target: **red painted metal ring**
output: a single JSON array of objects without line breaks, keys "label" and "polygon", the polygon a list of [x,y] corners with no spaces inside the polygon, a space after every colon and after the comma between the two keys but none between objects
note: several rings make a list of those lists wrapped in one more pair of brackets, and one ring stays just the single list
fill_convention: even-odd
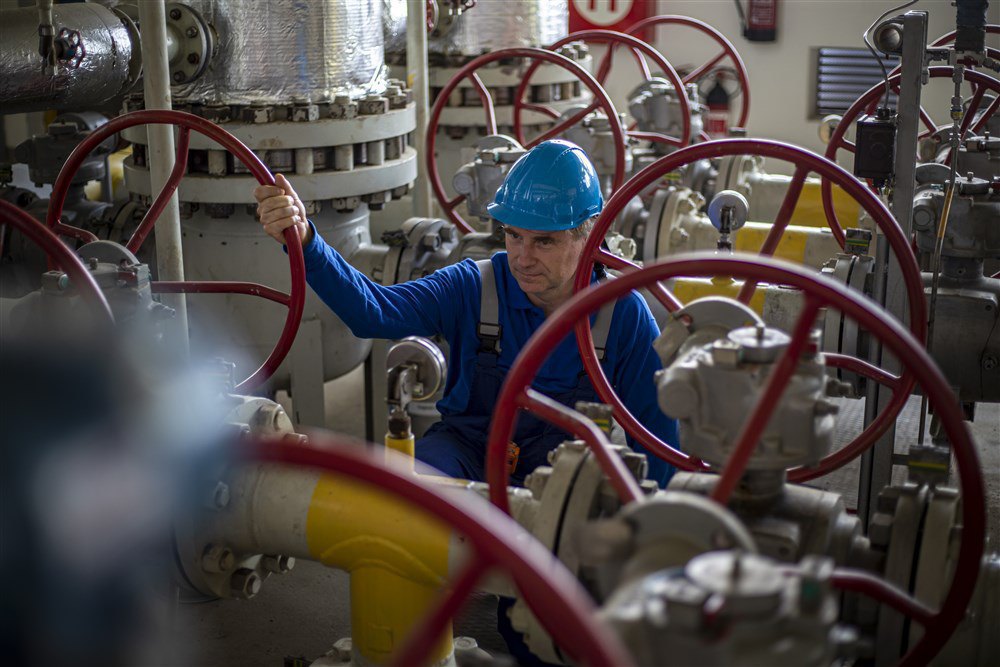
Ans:
[{"label": "red painted metal ring", "polygon": [[[885,89],[884,83],[880,83],[866,91],[846,111],[834,131],[824,154],[827,159],[835,161],[837,152],[841,148],[853,152],[855,145],[844,138],[847,131],[866,107],[877,103],[884,93]],[[964,69],[965,82],[978,86],[979,91],[989,87],[999,95],[987,110],[993,110],[977,123],[976,127],[983,125],[988,117],[995,113],[1000,99],[1000,81],[977,70]],[[821,198],[825,215],[830,227],[840,229],[840,223],[835,211],[831,183],[825,178],[821,178]],[[953,68],[949,66],[936,66],[928,68],[928,73],[931,78],[952,78]],[[898,86],[901,75],[897,73],[889,77],[889,86]],[[929,128],[924,132],[930,132]]]},{"label": "red painted metal ring", "polygon": [[953,446],[962,493],[962,537],[953,580],[947,596],[920,639],[902,659],[904,665],[924,664],[936,655],[962,619],[975,587],[984,545],[985,515],[985,491],[977,452],[958,403],[946,380],[924,349],[921,340],[892,319],[886,318],[875,304],[828,278],[814,273],[809,269],[771,258],[752,256],[721,257],[710,253],[697,253],[665,260],[590,287],[577,294],[550,316],[528,341],[507,375],[492,420],[487,452],[486,469],[491,501],[502,509],[507,509],[505,448],[514,429],[523,396],[548,354],[568,333],[607,303],[656,282],[678,277],[707,277],[721,275],[798,288],[819,304],[835,308],[883,343],[907,367],[907,372],[922,387]]},{"label": "red painted metal ring", "polygon": [[[587,593],[560,561],[514,520],[487,504],[450,497],[410,473],[387,468],[383,461],[356,443],[326,435],[312,435],[310,445],[293,445],[279,441],[240,442],[236,454],[238,458],[316,468],[352,478],[394,495],[450,525],[472,544],[476,557],[472,567],[465,570],[457,587],[465,594],[487,568],[497,567],[509,573],[529,607],[565,653],[582,665],[632,665],[631,658],[616,636],[603,624],[597,621],[594,605]],[[404,650],[420,647],[424,652],[393,656],[393,663],[402,665],[425,664],[429,643],[403,640]],[[432,638],[438,637],[441,628],[420,627],[420,631]]]},{"label": "red painted metal ring", "polygon": [[[690,105],[684,92],[683,81],[674,68],[660,52],[645,42],[631,35],[610,30],[595,29],[576,32],[558,40],[545,48],[553,51],[570,43],[579,41],[610,44],[608,54],[595,78],[602,86],[610,68],[610,57],[614,52],[616,47],[622,45],[630,47],[644,65],[640,53],[647,54],[661,70],[678,92],[680,114],[683,120],[681,137],[674,138],[656,134],[656,141],[676,146],[687,146],[691,138]],[[536,62],[531,65],[526,72],[514,95],[514,126],[515,136],[520,142],[524,142],[521,120],[521,112],[524,97],[531,79],[540,64]],[[559,133],[576,122],[568,120],[547,132]],[[644,76],[649,80],[648,71],[644,71]]]},{"label": "red painted metal ring", "polygon": [[[47,226],[55,232],[64,233],[66,226],[59,222],[72,179],[92,150],[109,137],[125,129],[139,125],[152,124],[176,125],[183,128],[179,145],[186,148],[188,130],[193,130],[210,138],[235,155],[262,185],[275,185],[274,177],[260,159],[248,148],[232,135],[212,122],[189,113],[171,110],[143,110],[124,114],[109,121],[89,134],[72,152],[60,172],[53,187],[47,218]],[[236,386],[235,391],[247,392],[262,384],[276,371],[293,344],[303,314],[306,288],[304,261],[301,243],[295,230],[289,228],[285,233],[291,273],[291,290],[287,304],[289,312],[278,341],[265,361],[255,372]],[[172,291],[235,293],[247,293],[231,286],[235,283],[189,282],[190,289],[174,287]],[[174,168],[154,204],[158,214],[183,177],[183,169]],[[132,237],[140,242],[156,221],[155,217],[147,216]]]},{"label": "red painted metal ring", "polygon": [[741,98],[741,108],[736,127],[746,127],[750,108],[750,93],[749,74],[741,57],[732,42],[714,27],[702,21],[685,16],[675,15],[661,15],[644,19],[631,26],[626,32],[630,34],[636,34],[647,28],[663,25],[680,25],[693,28],[707,35],[717,42],[723,49],[722,57],[718,57],[701,65],[684,78],[685,82],[693,79],[719,62],[723,57],[728,56],[737,71],[738,78],[742,93]]},{"label": "red painted metal ring", "polygon": [[[909,331],[919,340],[924,340],[926,324],[926,304],[919,267],[904,235],[884,204],[859,181],[835,163],[799,147],[769,140],[727,139],[692,145],[661,158],[631,179],[609,199],[585,247],[577,270],[574,289],[578,291],[588,288],[592,261],[596,260],[623,271],[635,270],[637,266],[601,250],[600,244],[615,218],[629,201],[659,179],[686,164],[699,160],[735,155],[760,155],[791,162],[833,180],[860,203],[883,232],[899,261],[910,307]],[[584,366],[602,401],[612,406],[616,419],[628,433],[655,455],[684,470],[704,470],[703,464],[662,442],[632,415],[614,392],[595,355],[590,328],[580,325],[575,332]],[[825,459],[817,469],[823,474],[852,459],[877,440],[892,423],[913,387],[914,377],[905,374],[891,401],[873,423],[842,451],[851,457],[845,460],[837,453]],[[655,294],[671,313],[682,307],[674,296],[658,285]],[[843,240],[843,233],[838,226],[836,237]]]},{"label": "red painted metal ring", "polygon": [[[469,77],[473,82],[487,111],[488,132],[496,134],[496,123],[490,94],[474,72],[482,66],[496,61],[520,58],[553,63],[572,73],[591,89],[610,118],[617,118],[617,112],[611,99],[590,73],[573,60],[548,50],[528,47],[520,47],[498,50],[478,57],[463,66],[438,94],[430,112],[426,134],[425,164],[432,189],[446,216],[465,234],[476,231],[455,209],[464,199],[464,194],[448,200],[437,165],[435,146],[441,114],[451,94],[465,77]],[[625,134],[615,122],[610,124],[616,147],[616,165],[613,185],[618,188],[624,180],[625,172],[624,148],[625,144]]]}]

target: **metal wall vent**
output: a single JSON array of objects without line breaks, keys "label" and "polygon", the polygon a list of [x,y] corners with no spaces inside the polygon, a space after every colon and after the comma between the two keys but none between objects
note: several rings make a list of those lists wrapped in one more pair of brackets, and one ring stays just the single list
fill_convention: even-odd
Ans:
[{"label": "metal wall vent", "polygon": [[[815,118],[829,114],[843,114],[856,99],[873,86],[884,81],[883,74],[878,62],[866,48],[821,47],[816,50],[814,86],[815,92],[813,110]],[[897,57],[883,57],[881,58],[888,72],[900,62]],[[889,105],[894,108],[896,104],[896,95],[890,94]]]}]

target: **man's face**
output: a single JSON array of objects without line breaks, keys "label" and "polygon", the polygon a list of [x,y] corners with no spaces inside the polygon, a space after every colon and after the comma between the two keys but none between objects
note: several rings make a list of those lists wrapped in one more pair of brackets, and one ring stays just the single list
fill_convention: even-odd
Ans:
[{"label": "man's face", "polygon": [[581,254],[586,242],[586,237],[575,237],[571,231],[541,232],[505,225],[505,243],[508,254],[508,262],[514,276],[521,288],[537,306],[541,303],[558,304],[571,294],[573,277]]}]

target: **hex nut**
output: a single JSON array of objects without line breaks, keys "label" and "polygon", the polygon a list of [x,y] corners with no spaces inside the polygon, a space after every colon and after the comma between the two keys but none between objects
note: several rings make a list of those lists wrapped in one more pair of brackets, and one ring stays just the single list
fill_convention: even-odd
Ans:
[{"label": "hex nut", "polygon": [[241,599],[251,599],[259,593],[262,583],[260,576],[252,570],[247,568],[241,568],[234,573],[230,580],[230,589],[233,597]]},{"label": "hex nut", "polygon": [[277,574],[283,574],[287,573],[293,569],[295,565],[295,558],[291,556],[281,555],[264,555],[261,559],[261,565],[268,571]]}]

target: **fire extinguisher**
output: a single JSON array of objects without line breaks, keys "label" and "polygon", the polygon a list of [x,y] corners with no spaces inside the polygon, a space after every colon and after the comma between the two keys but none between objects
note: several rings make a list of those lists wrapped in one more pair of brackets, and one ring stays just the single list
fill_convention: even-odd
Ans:
[{"label": "fire extinguisher", "polygon": [[722,84],[723,75],[717,73],[715,83],[705,98],[708,110],[706,132],[713,139],[728,137],[730,102],[730,94]]},{"label": "fire extinguisher", "polygon": [[748,0],[748,8],[745,14],[741,2],[737,0],[737,4],[743,29],[743,36],[751,41],[772,42],[776,40],[777,9],[778,0]]}]

